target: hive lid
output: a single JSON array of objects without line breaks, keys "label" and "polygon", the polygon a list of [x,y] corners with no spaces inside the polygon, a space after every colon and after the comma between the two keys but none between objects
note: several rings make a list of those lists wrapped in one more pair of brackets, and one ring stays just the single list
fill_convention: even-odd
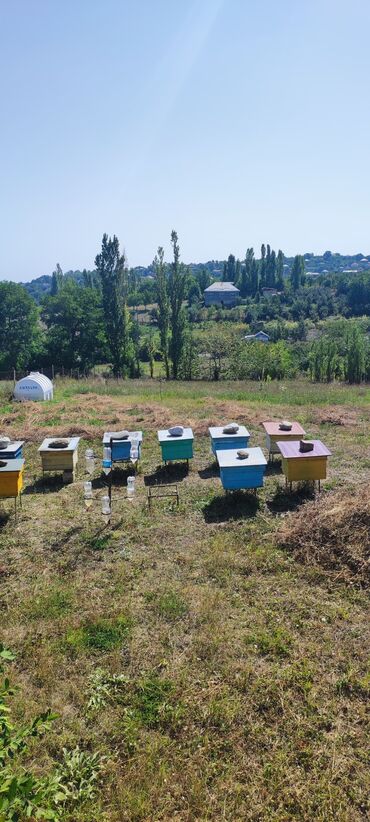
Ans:
[{"label": "hive lid", "polygon": [[220,468],[249,468],[267,465],[267,461],[260,447],[254,447],[246,449],[249,454],[248,458],[244,460],[238,456],[238,449],[218,450],[216,453],[217,458]]},{"label": "hive lid", "polygon": [[51,443],[58,439],[68,439],[68,444],[67,448],[60,449],[60,452],[64,453],[74,451],[77,447],[81,437],[76,436],[76,437],[65,438],[49,437],[44,439],[41,445],[38,450],[40,452],[46,452],[46,451],[50,453],[54,450],[54,453],[58,453],[58,449],[49,449],[50,442]]},{"label": "hive lid", "polygon": [[109,432],[104,432],[103,439],[103,444],[109,446],[111,439],[118,442],[127,442],[127,440],[131,440],[135,438],[142,442],[143,436],[142,431],[132,431],[128,432],[128,437],[127,439],[120,439],[117,432],[111,432],[107,431]]},{"label": "hive lid", "polygon": [[[209,427],[209,432],[210,436],[213,440],[220,439],[224,439],[231,435],[224,434],[224,430],[223,426],[218,426],[216,427]],[[242,425],[239,425],[237,433],[233,435],[236,439],[241,438],[250,438],[250,433],[246,427]],[[229,438],[232,439],[232,436]]]},{"label": "hive lid", "polygon": [[276,444],[280,452],[285,459],[307,459],[331,456],[331,451],[319,440],[312,440],[313,444],[313,449],[308,452],[301,452],[299,439],[295,441],[277,441]]},{"label": "hive lid", "polygon": [[[25,461],[24,459],[13,459],[5,460],[0,458],[0,472],[3,473],[9,472],[10,473],[19,473],[23,468]],[[1,464],[5,462],[5,465]]]},{"label": "hive lid", "polygon": [[183,432],[181,436],[175,437],[171,436],[168,429],[164,430],[158,430],[158,438],[159,442],[165,442],[163,441],[170,442],[168,441],[174,442],[184,440],[193,440],[193,430],[189,427],[183,429]]},{"label": "hive lid", "polygon": [[262,425],[266,433],[270,436],[276,436],[281,435],[282,437],[289,436],[296,436],[300,437],[305,436],[306,433],[302,426],[296,421],[292,421],[291,424],[292,426],[290,430],[283,430],[279,427],[281,422],[271,421],[267,421],[262,423]]},{"label": "hive lid", "polygon": [[13,453],[19,450],[24,445],[24,441],[10,441],[3,447],[2,448],[1,441],[0,439],[0,452],[4,454],[7,452],[8,453]]}]

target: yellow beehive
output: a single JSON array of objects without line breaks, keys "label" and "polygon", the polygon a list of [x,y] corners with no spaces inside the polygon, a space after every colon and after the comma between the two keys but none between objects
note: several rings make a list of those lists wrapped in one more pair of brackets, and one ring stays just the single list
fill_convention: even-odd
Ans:
[{"label": "yellow beehive", "polygon": [[280,452],[282,456],[282,470],[288,482],[303,481],[312,481],[325,479],[327,475],[327,460],[331,453],[321,441],[315,440],[313,443],[313,450],[306,452],[300,452],[300,442],[289,442],[281,441],[277,443]]},{"label": "yellow beehive", "polygon": [[22,491],[23,485],[23,481],[24,459],[13,459],[9,460],[0,460],[0,497],[4,498],[11,497],[18,497]]}]

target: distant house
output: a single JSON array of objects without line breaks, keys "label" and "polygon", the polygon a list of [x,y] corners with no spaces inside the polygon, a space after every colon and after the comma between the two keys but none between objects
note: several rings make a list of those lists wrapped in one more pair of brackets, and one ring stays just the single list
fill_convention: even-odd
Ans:
[{"label": "distant house", "polygon": [[249,342],[259,342],[268,343],[270,339],[269,335],[264,332],[260,330],[254,334],[250,334],[245,336],[245,340]]},{"label": "distant house", "polygon": [[208,307],[214,305],[229,307],[235,306],[240,295],[240,290],[230,282],[217,281],[204,290],[204,296],[205,306]]}]

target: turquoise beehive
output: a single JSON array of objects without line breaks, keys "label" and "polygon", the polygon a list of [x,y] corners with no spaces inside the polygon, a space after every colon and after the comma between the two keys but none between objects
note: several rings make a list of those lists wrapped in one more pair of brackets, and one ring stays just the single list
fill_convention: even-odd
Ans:
[{"label": "turquoise beehive", "polygon": [[162,458],[165,463],[169,461],[187,460],[187,461],[193,457],[193,433],[191,428],[184,428],[181,435],[177,436],[171,435],[169,430],[162,430],[158,431],[158,440],[161,448]]}]

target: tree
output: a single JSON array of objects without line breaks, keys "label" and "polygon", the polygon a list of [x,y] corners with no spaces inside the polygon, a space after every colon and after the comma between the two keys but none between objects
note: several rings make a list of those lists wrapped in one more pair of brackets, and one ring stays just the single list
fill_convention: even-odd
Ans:
[{"label": "tree", "polygon": [[107,355],[104,319],[99,292],[95,288],[81,287],[73,279],[67,279],[63,283],[61,288],[55,296],[49,295],[44,298],[41,315],[47,329],[46,344],[49,361],[54,364],[69,369],[78,368],[82,370],[88,370]]},{"label": "tree", "polygon": [[157,319],[160,336],[160,349],[165,368],[166,380],[170,378],[169,357],[169,340],[170,318],[170,307],[168,289],[168,281],[166,267],[164,261],[164,250],[160,246],[154,261],[154,268],[156,281],[158,310],[157,313]]},{"label": "tree", "polygon": [[236,260],[234,255],[230,254],[228,258],[226,272],[226,279],[229,283],[230,282],[234,283],[236,279]]},{"label": "tree", "polygon": [[277,256],[276,263],[276,287],[278,291],[283,291],[284,287],[284,279],[283,275],[284,271],[284,257],[283,252],[279,249]]},{"label": "tree", "polygon": [[266,248],[264,244],[262,244],[261,247],[261,257],[259,265],[259,277],[260,287],[262,288],[266,286]]},{"label": "tree", "polygon": [[208,288],[211,283],[211,278],[208,270],[207,269],[203,269],[198,273],[197,277],[199,285],[199,286],[202,296],[205,289]]},{"label": "tree", "polygon": [[105,232],[103,236],[101,253],[96,256],[95,263],[102,285],[102,296],[107,340],[112,360],[112,369],[115,377],[126,376],[132,363],[132,342],[130,336],[130,319],[127,307],[127,275],[125,265],[125,254],[120,254],[118,238],[114,235],[112,240]]},{"label": "tree", "polygon": [[12,368],[23,369],[29,366],[39,351],[41,343],[41,333],[38,324],[38,310],[34,301],[22,285],[5,281],[0,283],[0,369],[7,370]]},{"label": "tree", "polygon": [[52,275],[51,291],[51,295],[54,296],[58,293],[62,285],[64,277],[63,272],[58,262],[56,268]]},{"label": "tree", "polygon": [[305,278],[305,266],[304,259],[302,255],[295,255],[290,276],[291,280],[291,284],[294,291],[296,291],[303,285]]},{"label": "tree", "polygon": [[347,335],[346,346],[346,351],[345,374],[347,380],[351,383],[360,383],[364,377],[366,366],[366,360],[365,343],[364,338],[357,325],[351,325],[351,326]]},{"label": "tree", "polygon": [[173,230],[171,233],[171,242],[173,250],[173,261],[171,264],[168,285],[171,313],[170,321],[171,325],[171,332],[170,351],[172,362],[173,378],[178,379],[179,370],[185,338],[186,318],[183,306],[183,302],[185,298],[187,281],[187,275],[183,265],[180,262],[180,251],[177,232]]}]

